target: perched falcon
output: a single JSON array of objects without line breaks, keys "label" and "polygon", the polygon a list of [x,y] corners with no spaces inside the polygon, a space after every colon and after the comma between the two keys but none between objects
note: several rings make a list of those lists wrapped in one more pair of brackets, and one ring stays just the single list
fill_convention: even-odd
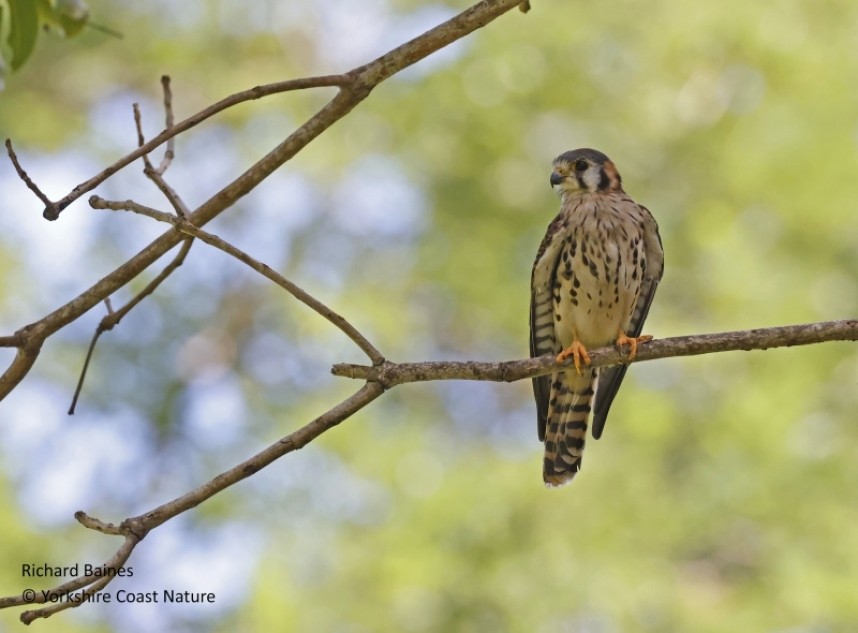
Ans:
[{"label": "perched falcon", "polygon": [[561,197],[561,211],[551,223],[537,253],[531,280],[530,347],[532,357],[555,353],[558,365],[571,356],[576,367],[533,379],[539,438],[545,445],[543,476],[546,486],[559,486],[571,481],[580,468],[592,398],[595,392],[593,438],[601,437],[608,411],[629,365],[590,370],[587,348],[598,348],[614,343],[629,346],[629,361],[636,355],[638,343],[651,339],[640,334],[663,271],[663,251],[657,225],[650,212],[625,193],[616,167],[606,155],[593,149],[575,149],[555,158],[549,183]]}]

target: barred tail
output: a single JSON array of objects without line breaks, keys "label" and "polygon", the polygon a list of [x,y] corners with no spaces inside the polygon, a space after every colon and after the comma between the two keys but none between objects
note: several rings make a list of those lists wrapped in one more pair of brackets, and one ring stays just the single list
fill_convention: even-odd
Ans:
[{"label": "barred tail", "polygon": [[571,481],[581,467],[581,457],[583,452],[596,374],[596,370],[586,370],[580,375],[573,371],[552,374],[545,440],[545,450],[543,478],[547,487],[561,486]]}]

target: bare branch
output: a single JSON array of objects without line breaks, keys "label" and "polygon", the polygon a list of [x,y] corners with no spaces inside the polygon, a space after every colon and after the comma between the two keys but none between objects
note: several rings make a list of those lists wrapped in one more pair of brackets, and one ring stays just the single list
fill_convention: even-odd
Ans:
[{"label": "bare branch", "polygon": [[[100,568],[102,573],[75,579],[47,591],[48,595],[64,595],[86,588],[82,593],[73,600],[63,601],[45,608],[21,613],[21,619],[26,625],[39,618],[45,618],[67,608],[79,606],[86,603],[85,597],[99,592],[111,582],[116,574],[104,573],[107,569],[118,570],[127,560],[136,545],[151,531],[177,515],[197,506],[214,495],[252,475],[286,454],[300,449],[326,431],[332,428],[379,397],[385,391],[380,384],[370,382],[344,401],[299,429],[282,438],[257,454],[195,489],[144,514],[126,519],[118,526],[95,519],[80,511],[74,515],[83,526],[108,534],[121,534],[126,537],[120,549]],[[0,598],[0,609],[45,601],[40,591],[33,600],[26,601],[22,595]]]},{"label": "bare branch", "polygon": [[[109,297],[104,298],[109,314],[104,317],[95,331],[86,355],[83,367],[68,411],[68,415],[73,415],[82,389],[95,346],[102,333],[113,329],[129,311],[135,307],[144,298],[154,292],[157,287],[184,262],[194,238],[188,238],[177,255],[152,282],[122,308],[117,312],[113,312]],[[164,159],[158,169],[154,168],[146,153],[143,157],[145,175],[150,178],[173,206],[178,216],[184,217],[190,212],[181,198],[165,181],[162,174],[168,167],[174,156],[174,138],[170,138]],[[164,75],[162,79],[167,129],[173,126],[173,117],[169,76]],[[133,103],[134,119],[138,137],[138,145],[142,146],[145,142],[142,126],[142,120],[139,104]],[[152,213],[160,213],[154,210],[146,209]]]},{"label": "bare branch", "polygon": [[[165,156],[157,170],[150,161],[148,154],[143,154],[144,168],[144,173],[164,195],[173,207],[178,216],[187,216],[191,212],[176,192],[164,181],[163,174],[171,162],[174,156],[174,145],[175,137],[168,139]],[[146,143],[142,128],[142,119],[139,104],[133,103],[134,118],[138,139],[138,146],[142,146]],[[162,79],[165,91],[165,107],[167,111],[167,130],[172,126],[171,94],[169,88],[169,79],[166,75]]]},{"label": "bare branch", "polygon": [[264,264],[255,259],[218,237],[204,231],[186,222],[177,222],[179,230],[200,240],[232,256],[283,288],[297,299],[315,311],[342,331],[369,357],[374,366],[384,362],[384,356],[345,318],[331,309],[298,286]]},{"label": "bare branch", "polygon": [[384,356],[350,322],[301,288],[272,269],[241,250],[218,237],[194,226],[187,221],[131,201],[109,201],[96,196],[90,196],[90,203],[93,208],[101,209],[130,211],[172,224],[181,232],[196,238],[232,256],[275,283],[330,322],[346,334],[370,359],[374,366],[384,362]]},{"label": "bare branch", "polygon": [[5,141],[5,145],[10,159],[18,175],[28,188],[47,206],[52,204],[50,200],[39,188],[32,180],[20,164],[12,145],[11,139],[7,138]]},{"label": "bare branch", "polygon": [[[29,624],[38,618],[46,618],[66,609],[80,606],[86,603],[86,598],[99,592],[115,578],[118,571],[125,563],[140,540],[137,536],[129,533],[116,553],[99,568],[99,575],[89,575],[78,578],[47,591],[48,596],[64,596],[87,586],[74,600],[65,600],[41,609],[24,611],[19,619],[25,624]],[[34,602],[42,603],[46,601],[39,591]],[[0,598],[0,608],[14,605],[4,603],[8,598]]]},{"label": "bare branch", "polygon": [[187,238],[176,256],[163,270],[126,304],[116,312],[111,309],[109,303],[109,298],[104,299],[108,304],[108,313],[102,320],[97,327],[90,344],[68,413],[73,416],[82,389],[95,346],[102,333],[112,330],[122,319],[125,315],[145,298],[153,293],[161,283],[169,277],[178,267],[182,265],[193,243],[193,238]]},{"label": "bare branch", "polygon": [[[21,622],[28,625],[38,618],[47,618],[55,614],[70,608],[76,607],[85,603],[89,597],[99,592],[112,581],[112,576],[104,576],[94,580],[90,586],[75,596],[65,600],[60,600],[51,606],[35,610],[28,610],[23,612],[20,617]],[[50,591],[47,595],[56,596],[64,596],[67,594]]]},{"label": "bare branch", "polygon": [[[165,113],[165,129],[168,130],[174,126],[174,115],[172,105],[172,101],[171,80],[169,75],[162,75],[161,80],[163,95],[163,101]],[[155,171],[161,177],[168,168],[174,158],[175,136],[168,139],[165,154],[159,166]]]},{"label": "bare branch", "polygon": [[[142,130],[142,118],[139,106],[136,102],[132,104],[133,114],[137,136],[138,147],[145,145],[145,137]],[[148,161],[148,155],[144,154],[142,158],[148,167],[152,164]]]},{"label": "bare branch", "polygon": [[[44,216],[54,220],[66,206],[134,160],[148,153],[169,139],[216,113],[237,103],[283,91],[326,86],[340,87],[337,95],[265,156],[187,216],[192,226],[201,227],[231,206],[367,97],[379,83],[436,51],[482,27],[519,4],[520,0],[483,0],[456,16],[371,62],[346,74],[292,80],[255,88],[233,95],[166,130],[94,177],[79,185],[63,199],[46,207]],[[171,229],[155,240],[128,261],[72,300],[41,319],[20,329],[17,333],[23,340],[13,361],[0,377],[0,399],[4,398],[27,374],[34,363],[44,340],[58,330],[79,317],[139,274],[177,244],[183,238],[181,233]]]},{"label": "bare branch", "polygon": [[346,75],[329,75],[294,79],[255,87],[229,96],[171,127],[117,161],[95,176],[75,187],[68,195],[56,202],[47,204],[43,214],[46,219],[53,220],[57,219],[62,211],[84,194],[90,191],[124,167],[181,133],[194,127],[217,113],[241,103],[284,92],[321,87],[343,87],[350,81]]},{"label": "bare branch", "polygon": [[96,329],[90,342],[84,362],[72,399],[70,406],[67,412],[68,415],[74,415],[76,407],[88,370],[91,359],[93,355],[96,344],[103,331],[100,324]]},{"label": "bare branch", "polygon": [[111,201],[94,195],[89,197],[89,203],[92,208],[96,209],[120,211],[126,211],[138,214],[169,224],[173,224],[175,219],[171,214],[148,207],[131,200],[119,201]]},{"label": "bare branch", "polygon": [[147,154],[169,140],[220,112],[241,103],[284,92],[321,87],[343,87],[349,84],[351,80],[347,75],[328,75],[293,79],[255,87],[229,96],[171,127],[163,131],[157,136],[120,159],[91,178],[75,187],[72,191],[60,200],[53,202],[44,195],[26,175],[11,152],[11,141],[7,139],[6,146],[21,178],[46,206],[42,216],[49,220],[56,220],[64,209],[76,200],[137,159]]},{"label": "bare branch", "polygon": [[[713,334],[694,335],[654,340],[640,345],[634,362],[664,358],[743,350],[747,351],[834,341],[858,341],[858,320],[836,321],[748,330]],[[536,358],[491,363],[472,361],[441,361],[406,363],[385,362],[381,365],[372,367],[348,364],[337,364],[331,369],[334,375],[356,379],[378,381],[387,388],[406,383],[437,380],[473,380],[511,382],[557,372],[555,357],[548,355]],[[610,347],[588,351],[594,368],[627,363],[627,354]],[[569,367],[572,362],[567,360],[565,366]]]},{"label": "bare branch", "polygon": [[[99,569],[111,568],[116,569],[122,566],[127,559],[136,544],[140,539],[131,534],[126,534],[124,544]],[[79,590],[91,584],[101,577],[94,574],[76,578],[46,591],[50,594],[63,595]],[[30,600],[26,599],[21,595],[0,597],[0,609],[5,608],[45,602],[45,598],[39,592]],[[22,621],[29,612],[24,612],[21,616]],[[48,617],[49,614],[35,617]]]},{"label": "bare branch", "polygon": [[195,126],[218,112],[238,104],[281,92],[321,87],[340,87],[341,93],[348,93],[352,108],[366,97],[375,86],[397,73],[440,49],[482,27],[522,2],[513,0],[483,0],[463,12],[373,61],[346,74],[301,78],[256,87],[232,95],[167,129],[147,143],[124,157],[92,178],[77,186],[66,196],[55,203],[48,203],[43,214],[46,219],[53,220],[71,203],[121,169],[180,133]]},{"label": "bare branch", "polygon": [[85,527],[109,535],[122,535],[123,532],[122,528],[111,523],[106,523],[94,517],[90,517],[84,511],[77,511],[74,516],[79,523]]},{"label": "bare branch", "polygon": [[150,530],[179,514],[198,505],[215,494],[257,472],[277,459],[289,453],[302,448],[323,433],[349,417],[376,399],[385,391],[379,383],[367,382],[359,391],[303,427],[279,440],[261,452],[231,469],[217,476],[197,489],[130,520],[138,521]]},{"label": "bare branch", "polygon": [[163,176],[160,172],[149,165],[144,168],[144,174],[151,179],[168,200],[173,207],[177,215],[181,217],[185,217],[190,214],[190,211],[176,191],[164,180]]}]

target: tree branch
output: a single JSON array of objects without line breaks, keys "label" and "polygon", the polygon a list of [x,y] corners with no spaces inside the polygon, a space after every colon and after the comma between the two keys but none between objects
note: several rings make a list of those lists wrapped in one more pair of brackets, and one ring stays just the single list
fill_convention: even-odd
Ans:
[{"label": "tree branch", "polygon": [[11,139],[6,138],[5,144],[9,158],[19,177],[25,184],[41,201],[47,205],[52,204],[49,199],[32,180],[20,164],[16,153],[12,145]]},{"label": "tree branch", "polygon": [[125,521],[135,524],[139,524],[150,530],[183,512],[196,506],[216,494],[260,470],[282,456],[302,448],[326,431],[335,426],[382,395],[384,388],[377,382],[368,382],[358,391],[350,397],[298,430],[282,438],[251,458],[224,472],[198,488],[152,510],[144,514]]},{"label": "tree branch", "polygon": [[[176,269],[182,265],[193,243],[193,238],[188,238],[172,261],[141,291],[119,310],[114,312],[110,305],[109,296],[105,300],[109,313],[102,319],[93,335],[69,409],[68,414],[73,416],[96,345],[102,333],[112,330],[121,320],[128,313],[146,297],[153,293]],[[177,215],[184,217],[190,212],[182,199],[164,180],[163,175],[174,157],[174,138],[168,140],[164,158],[158,168],[154,168],[147,153],[143,155],[144,173],[158,188],[174,208]],[[161,78],[164,95],[164,101],[166,128],[170,129],[173,125],[172,96],[169,77],[165,75]],[[140,109],[137,103],[133,103],[134,119],[138,137],[138,146],[145,145]]]},{"label": "tree branch", "polygon": [[345,87],[350,81],[347,75],[328,75],[293,79],[255,87],[229,96],[163,131],[155,137],[120,159],[93,177],[77,186],[68,194],[56,202],[48,202],[42,216],[49,220],[56,220],[62,212],[73,202],[102,183],[117,172],[176,136],[190,129],[226,109],[245,102],[284,92],[322,87]]},{"label": "tree branch", "polygon": [[24,337],[19,334],[8,336],[0,336],[0,347],[21,347],[25,341]]},{"label": "tree branch", "polygon": [[[126,519],[118,526],[104,522],[80,512],[74,516],[84,526],[106,534],[119,534],[125,537],[123,545],[100,569],[117,570],[126,562],[136,545],[152,530],[174,517],[194,507],[227,488],[252,475],[286,454],[300,449],[320,435],[352,415],[380,396],[385,391],[379,383],[369,382],[350,397],[304,426],[282,438],[257,454],[191,491],[143,514]],[[97,593],[105,588],[113,579],[116,574],[103,574],[82,577],[47,590],[49,596],[62,596],[83,590],[74,600],[64,600],[45,608],[23,612],[20,617],[26,625],[39,618],[45,618],[65,609],[79,606],[86,603],[84,597]],[[27,600],[24,595],[0,597],[0,609],[45,601],[41,592],[37,592],[34,600]]]},{"label": "tree branch", "polygon": [[90,205],[94,208],[99,209],[131,211],[173,225],[180,231],[226,253],[240,261],[279,286],[341,330],[347,336],[369,357],[374,366],[384,362],[384,357],[372,343],[355,327],[346,319],[297,285],[272,269],[226,241],[193,225],[182,217],[177,217],[139,204],[129,200],[124,202],[108,201],[96,196],[90,196]]},{"label": "tree branch", "polygon": [[104,332],[112,330],[124,317],[128,313],[146,297],[154,293],[158,286],[170,276],[176,269],[182,265],[193,243],[193,238],[187,238],[172,261],[135,296],[117,311],[110,310],[102,319],[94,333],[90,343],[68,413],[70,415],[74,415],[76,407],[97,341]]},{"label": "tree branch", "polygon": [[[172,99],[171,80],[168,75],[162,75],[161,80],[163,95],[163,101],[165,113],[165,129],[168,130],[174,126],[174,115],[172,105]],[[168,139],[164,157],[155,172],[161,177],[170,165],[175,156],[175,136]]]},{"label": "tree branch", "polygon": [[[142,158],[144,163],[144,174],[156,185],[173,207],[177,215],[182,216],[188,215],[190,211],[183,201],[173,189],[166,182],[163,175],[175,156],[174,148],[175,136],[167,140],[167,148],[163,159],[158,168],[154,167],[149,158],[148,154],[144,154]],[[161,79],[164,96],[165,122],[167,131],[173,127],[174,116],[172,109],[172,95],[169,76],[164,75]],[[138,137],[138,146],[143,146],[145,142],[142,126],[142,119],[139,104],[133,103],[133,109],[134,119]]]},{"label": "tree branch", "polygon": [[[634,362],[739,350],[750,351],[834,341],[858,341],[858,321],[854,319],[711,334],[693,335],[654,340],[640,345]],[[471,380],[511,382],[552,373],[557,370],[554,356],[547,356],[513,361],[494,362],[460,361],[439,361],[404,363],[385,362],[378,366],[339,364],[333,366],[332,373],[337,376],[366,380],[378,381],[387,389],[400,384],[436,380]],[[627,363],[627,353],[621,353],[611,346],[589,351],[593,368]],[[564,366],[570,368],[571,360],[567,360]]]},{"label": "tree branch", "polygon": [[[141,157],[180,133],[193,127],[214,114],[239,103],[284,91],[327,86],[340,88],[337,95],[270,152],[190,214],[188,218],[193,226],[201,227],[227,209],[359,104],[381,82],[436,51],[482,27],[517,5],[521,0],[483,0],[456,16],[371,62],[342,75],[332,75],[291,80],[236,93],[166,130],[95,176],[76,187],[62,199],[46,206],[44,214],[48,219],[54,219],[72,202],[136,159]],[[0,378],[0,401],[13,390],[27,374],[35,362],[44,341],[55,332],[75,320],[140,274],[184,238],[181,232],[170,229],[122,265],[72,300],[41,319],[18,330],[15,335],[20,342],[16,356]]]}]

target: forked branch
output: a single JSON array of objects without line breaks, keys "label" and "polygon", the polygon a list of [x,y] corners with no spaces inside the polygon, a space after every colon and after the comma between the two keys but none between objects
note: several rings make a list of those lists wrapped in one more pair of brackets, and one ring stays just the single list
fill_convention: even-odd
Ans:
[{"label": "forked branch", "polygon": [[[456,16],[369,63],[343,74],[290,80],[237,93],[174,125],[77,187],[57,202],[46,203],[45,216],[53,220],[71,203],[135,160],[147,154],[176,135],[197,125],[214,114],[239,103],[284,91],[321,87],[335,87],[339,89],[333,98],[284,140],[247,170],[187,216],[193,226],[201,227],[230,207],[365,99],[375,87],[395,74],[489,23],[518,5],[521,0],[482,0]],[[35,363],[42,345],[47,338],[81,316],[132,280],[185,238],[181,232],[170,229],[122,265],[69,302],[37,321],[21,328],[11,337],[0,339],[8,344],[15,340],[18,352],[0,379],[0,401],[13,390],[27,374]]]}]

